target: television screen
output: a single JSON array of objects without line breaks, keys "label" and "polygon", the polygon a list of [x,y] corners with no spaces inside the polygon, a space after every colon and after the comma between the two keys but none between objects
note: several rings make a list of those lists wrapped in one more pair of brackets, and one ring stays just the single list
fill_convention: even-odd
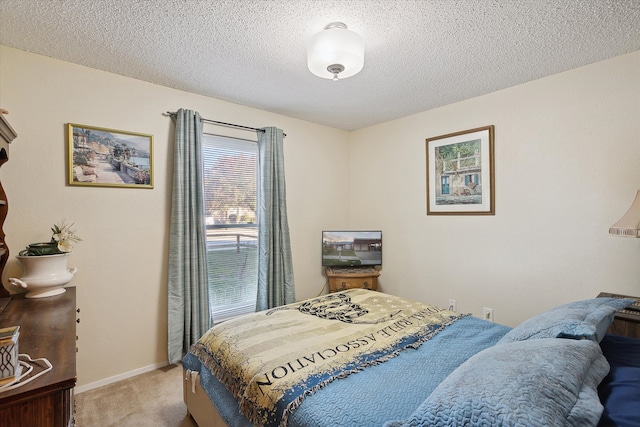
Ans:
[{"label": "television screen", "polygon": [[369,266],[378,266],[382,265],[382,231],[322,231],[322,266],[327,267],[346,267]]}]

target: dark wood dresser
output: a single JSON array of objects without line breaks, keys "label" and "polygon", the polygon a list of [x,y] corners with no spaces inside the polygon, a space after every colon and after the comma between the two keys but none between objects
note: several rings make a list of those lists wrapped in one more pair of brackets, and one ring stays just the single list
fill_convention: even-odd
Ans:
[{"label": "dark wood dresser", "polygon": [[[68,287],[63,294],[46,298],[28,299],[23,296],[14,296],[10,303],[0,315],[0,327],[20,326],[18,344],[19,353],[29,355],[32,359],[47,358],[53,366],[52,370],[31,382],[12,390],[0,392],[0,425],[14,427],[66,427],[74,425],[73,414],[73,391],[76,381],[76,287]],[[34,374],[43,370],[36,368]]]}]

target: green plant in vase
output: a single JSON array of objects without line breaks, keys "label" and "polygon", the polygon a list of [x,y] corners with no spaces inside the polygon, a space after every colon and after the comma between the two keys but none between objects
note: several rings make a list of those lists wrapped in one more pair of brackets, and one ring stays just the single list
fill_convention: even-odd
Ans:
[{"label": "green plant in vase", "polygon": [[48,242],[42,242],[29,244],[26,248],[19,252],[19,256],[33,256],[52,255],[68,253],[72,252],[73,245],[83,240],[72,230],[73,224],[68,225],[64,222],[59,225],[55,225],[51,228],[52,234],[51,240]]}]

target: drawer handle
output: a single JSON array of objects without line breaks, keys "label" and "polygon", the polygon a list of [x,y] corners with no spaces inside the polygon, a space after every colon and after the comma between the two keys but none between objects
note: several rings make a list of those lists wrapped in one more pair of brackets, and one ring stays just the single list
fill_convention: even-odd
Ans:
[{"label": "drawer handle", "polygon": [[346,288],[346,282],[342,282],[342,284],[341,284],[343,289]]},{"label": "drawer handle", "polygon": [[80,323],[80,318],[79,318],[75,321],[78,323]]}]

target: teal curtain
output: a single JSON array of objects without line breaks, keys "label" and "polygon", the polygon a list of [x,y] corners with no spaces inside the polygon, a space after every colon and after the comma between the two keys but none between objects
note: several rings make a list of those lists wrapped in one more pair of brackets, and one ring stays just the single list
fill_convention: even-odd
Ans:
[{"label": "teal curtain", "polygon": [[206,248],[206,233],[204,217],[204,201],[202,143],[202,119],[197,111],[179,109],[175,116],[175,130],[174,163],[169,242],[168,283],[168,353],[169,363],[179,362],[187,350],[210,328],[212,323],[208,292],[208,278]]},{"label": "teal curtain", "polygon": [[258,230],[259,235],[258,244],[258,287],[256,307],[257,311],[268,309],[295,302],[295,290],[289,232],[287,216],[283,147],[283,130],[272,127],[268,127],[258,131]]}]

